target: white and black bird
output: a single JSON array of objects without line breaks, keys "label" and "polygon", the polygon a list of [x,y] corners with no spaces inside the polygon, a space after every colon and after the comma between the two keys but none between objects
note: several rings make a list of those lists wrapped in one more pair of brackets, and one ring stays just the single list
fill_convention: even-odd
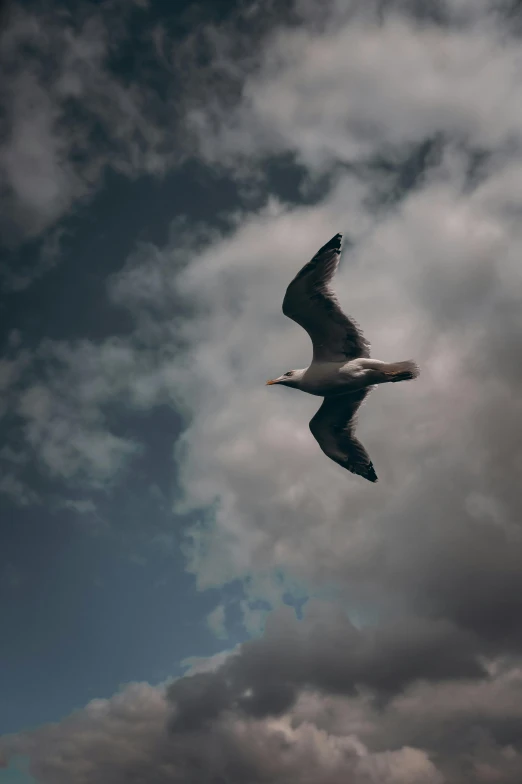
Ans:
[{"label": "white and black bird", "polygon": [[313,360],[308,368],[289,371],[281,376],[268,381],[269,385],[280,384],[298,389],[324,398],[322,405],[310,422],[310,430],[325,454],[344,468],[372,482],[377,482],[377,476],[368,454],[355,435],[356,413],[374,385],[415,379],[419,374],[418,366],[412,360],[388,363],[370,358],[370,345],[353,319],[344,314],[336,297],[329,284],[339,264],[342,235],[337,234],[307,263],[288,286],[283,303],[283,313],[300,325],[308,332],[313,344]]}]

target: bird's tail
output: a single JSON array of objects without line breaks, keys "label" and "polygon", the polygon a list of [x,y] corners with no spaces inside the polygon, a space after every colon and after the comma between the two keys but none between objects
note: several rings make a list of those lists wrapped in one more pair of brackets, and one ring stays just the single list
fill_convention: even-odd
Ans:
[{"label": "bird's tail", "polygon": [[420,372],[418,365],[412,360],[411,360],[392,363],[387,363],[385,367],[382,370],[384,376],[384,380],[388,382],[396,382],[410,380],[417,378]]}]

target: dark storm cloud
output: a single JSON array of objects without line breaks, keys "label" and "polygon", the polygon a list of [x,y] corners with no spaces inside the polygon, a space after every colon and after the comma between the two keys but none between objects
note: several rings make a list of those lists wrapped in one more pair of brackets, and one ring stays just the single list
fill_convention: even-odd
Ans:
[{"label": "dark storm cloud", "polygon": [[164,724],[168,707],[160,690],[136,683],[108,701],[98,700],[57,725],[49,725],[34,733],[5,740],[4,753],[26,753],[32,758],[31,772],[41,784],[91,784],[102,781],[106,784],[134,784],[145,780],[150,784],[184,783],[203,784],[222,782],[229,784],[286,784],[291,780],[305,784],[341,784],[348,780],[354,784],[442,784],[442,778],[425,752],[409,747],[372,753],[358,739],[328,734],[308,722],[294,727],[288,719],[273,722],[228,718],[216,723],[211,730],[174,736],[166,734]]},{"label": "dark storm cloud", "polygon": [[[262,639],[248,643],[212,672],[185,676],[164,689],[133,683],[109,700],[95,700],[59,723],[0,740],[0,753],[7,759],[15,753],[30,757],[32,775],[43,784],[91,784],[102,779],[105,784],[122,784],[145,779],[152,784],[191,781],[201,784],[218,781],[236,784],[246,781],[285,783],[290,780],[339,784],[347,780],[356,784],[461,784],[482,780],[482,771],[497,772],[497,780],[511,784],[522,769],[520,738],[516,729],[522,718],[521,700],[522,678],[516,663],[486,673],[475,663],[470,642],[443,623],[411,622],[408,646],[402,629],[354,631],[339,612],[317,602],[302,623],[288,612],[274,614]],[[384,683],[387,700],[375,699],[375,691]],[[389,690],[391,684],[401,687],[392,695]]]},{"label": "dark storm cloud", "polygon": [[369,689],[378,696],[388,697],[402,690],[414,681],[484,676],[485,670],[478,660],[479,649],[473,636],[460,631],[446,621],[430,621],[418,618],[404,618],[399,621],[361,630],[353,626],[345,615],[330,608],[315,608],[312,604],[303,620],[299,621],[289,607],[276,611],[268,619],[265,633],[262,638],[244,643],[239,653],[232,656],[214,672],[198,674],[175,682],[167,692],[175,707],[175,715],[171,723],[172,731],[197,729],[227,710],[236,710],[257,718],[281,714],[290,709],[301,691],[306,688],[333,694],[353,695],[358,687]]}]

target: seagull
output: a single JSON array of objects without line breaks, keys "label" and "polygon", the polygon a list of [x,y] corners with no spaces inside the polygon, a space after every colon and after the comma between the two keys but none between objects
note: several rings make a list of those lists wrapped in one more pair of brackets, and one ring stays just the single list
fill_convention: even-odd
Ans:
[{"label": "seagull", "polygon": [[343,312],[330,283],[339,265],[341,250],[342,234],[336,234],[301,270],[287,288],[282,307],[284,314],[306,330],[313,343],[313,360],[308,368],[288,371],[277,378],[267,381],[268,386],[278,384],[299,389],[307,393],[323,397],[323,403],[309,424],[311,432],[325,454],[345,469],[372,482],[379,481],[366,449],[355,436],[356,414],[370,391],[378,384],[411,380],[419,376],[419,368],[413,360],[388,363],[370,358],[370,344],[364,337],[358,324]]}]

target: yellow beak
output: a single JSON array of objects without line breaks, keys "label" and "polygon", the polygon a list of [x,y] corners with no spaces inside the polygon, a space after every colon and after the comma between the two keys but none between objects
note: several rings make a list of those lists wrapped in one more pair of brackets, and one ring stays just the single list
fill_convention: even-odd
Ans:
[{"label": "yellow beak", "polygon": [[278,382],[277,378],[272,380],[268,380],[266,383],[266,385],[270,385],[277,384]]}]

